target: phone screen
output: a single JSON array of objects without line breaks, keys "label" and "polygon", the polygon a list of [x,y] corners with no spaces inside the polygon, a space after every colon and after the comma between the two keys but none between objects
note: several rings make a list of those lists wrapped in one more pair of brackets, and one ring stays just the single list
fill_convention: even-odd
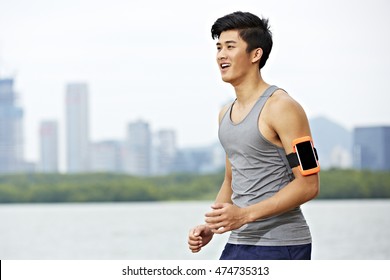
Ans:
[{"label": "phone screen", "polygon": [[296,152],[300,161],[303,170],[307,170],[315,168],[318,166],[317,163],[312,145],[310,141],[307,141],[296,144]]}]

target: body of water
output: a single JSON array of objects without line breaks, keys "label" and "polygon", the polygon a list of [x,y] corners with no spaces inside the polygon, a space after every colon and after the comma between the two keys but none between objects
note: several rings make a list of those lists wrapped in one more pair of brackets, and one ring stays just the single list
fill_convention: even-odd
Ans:
[{"label": "body of water", "polygon": [[[203,223],[204,213],[209,211],[211,202],[149,202],[145,203],[96,203],[74,204],[0,204],[0,260],[34,259],[111,260],[127,259],[148,260],[152,259],[171,260],[179,259],[184,260],[218,259],[229,234],[214,236],[213,240],[199,253],[193,254],[188,250],[187,241],[188,232],[193,226]],[[315,200],[301,206],[311,229],[313,238],[313,259],[345,260],[360,260],[390,259],[390,200]]]}]

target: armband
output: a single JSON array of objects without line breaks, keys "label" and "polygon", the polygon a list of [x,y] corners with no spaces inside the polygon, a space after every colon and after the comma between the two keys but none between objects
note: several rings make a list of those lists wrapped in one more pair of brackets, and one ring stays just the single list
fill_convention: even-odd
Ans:
[{"label": "armband", "polygon": [[314,147],[313,142],[310,136],[306,136],[299,138],[295,139],[292,143],[294,152],[287,155],[287,159],[291,168],[298,166],[300,171],[303,176],[305,176],[317,173],[320,171],[320,164],[319,164],[317,151]]}]

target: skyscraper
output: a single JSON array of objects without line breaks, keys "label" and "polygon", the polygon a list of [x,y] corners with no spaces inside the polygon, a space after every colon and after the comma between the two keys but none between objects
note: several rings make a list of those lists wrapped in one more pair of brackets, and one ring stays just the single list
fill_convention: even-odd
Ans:
[{"label": "skyscraper", "polygon": [[40,158],[39,171],[46,173],[57,173],[59,170],[59,160],[58,155],[59,157],[58,138],[58,125],[56,121],[43,121],[40,125],[39,133],[40,139]]},{"label": "skyscraper", "polygon": [[151,169],[151,133],[150,128],[148,123],[141,120],[137,121],[129,124],[127,130],[126,147],[127,153],[126,157],[125,170],[128,173],[135,175],[146,176],[150,175]]},{"label": "skyscraper", "polygon": [[155,173],[163,175],[169,173],[173,171],[173,165],[176,155],[177,151],[176,140],[176,134],[174,130],[169,130],[161,130],[157,132],[156,155],[155,161],[156,163],[156,168]]},{"label": "skyscraper", "polygon": [[89,172],[89,121],[88,86],[84,83],[72,83],[67,85],[66,90],[66,144],[67,150],[66,152],[67,172],[72,173]]},{"label": "skyscraper", "polygon": [[13,87],[14,81],[13,79],[0,79],[0,173],[10,173],[23,171],[24,159],[23,127],[23,110],[17,106],[17,97]]},{"label": "skyscraper", "polygon": [[117,173],[122,172],[122,161],[121,154],[123,143],[124,142],[111,140],[112,141],[103,141],[91,143],[91,151],[90,156],[91,160],[90,165],[90,170],[93,172],[108,172]]},{"label": "skyscraper", "polygon": [[390,170],[390,126],[376,126],[374,127],[363,127],[355,128],[354,133],[354,144],[353,151],[354,167],[358,169],[379,170]]}]

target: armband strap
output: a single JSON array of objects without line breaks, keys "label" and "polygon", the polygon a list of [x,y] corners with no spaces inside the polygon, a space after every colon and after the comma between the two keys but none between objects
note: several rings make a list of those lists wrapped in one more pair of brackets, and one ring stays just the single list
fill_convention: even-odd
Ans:
[{"label": "armband strap", "polygon": [[[291,168],[293,168],[299,165],[299,161],[296,153],[294,152],[291,153],[286,156],[288,161]],[[316,148],[312,148],[314,149],[315,156],[318,162],[318,156]]]}]

